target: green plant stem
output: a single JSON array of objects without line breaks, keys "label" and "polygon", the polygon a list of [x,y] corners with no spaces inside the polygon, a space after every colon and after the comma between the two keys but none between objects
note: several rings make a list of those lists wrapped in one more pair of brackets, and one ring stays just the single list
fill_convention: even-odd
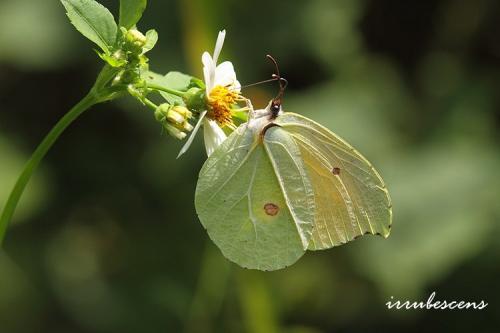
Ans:
[{"label": "green plant stem", "polygon": [[124,92],[124,88],[118,86],[114,87],[110,84],[117,74],[118,70],[106,64],[100,72],[93,86],[88,94],[65,115],[56,124],[39,145],[28,161],[13,188],[10,194],[0,217],[0,246],[2,245],[8,225],[14,213],[18,203],[25,188],[33,173],[48,151],[66,128],[84,112],[94,105],[103,102],[111,100],[119,96]]},{"label": "green plant stem", "polygon": [[150,100],[146,98],[144,98],[143,103],[144,101],[145,105],[152,109],[154,111],[159,107]]},{"label": "green plant stem", "polygon": [[0,217],[0,245],[2,244],[9,223],[15,211],[16,207],[25,188],[33,173],[48,151],[65,129],[85,111],[95,104],[100,102],[104,99],[92,89],[90,93],[86,96],[67,113],[51,130],[39,145],[25,166],[14,187],[10,194]]},{"label": "green plant stem", "polygon": [[163,87],[164,86],[148,83],[147,87],[150,89],[161,91],[163,91],[180,97],[184,97],[185,93],[180,91]]}]

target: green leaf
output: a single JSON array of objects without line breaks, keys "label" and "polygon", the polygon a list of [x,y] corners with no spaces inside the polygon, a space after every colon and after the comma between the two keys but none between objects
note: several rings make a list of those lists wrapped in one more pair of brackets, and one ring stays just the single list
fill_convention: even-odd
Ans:
[{"label": "green leaf", "polygon": [[[180,91],[186,91],[190,88],[193,77],[179,72],[174,71],[170,72],[164,76],[156,73],[149,71],[143,74],[143,78],[150,84],[157,85],[168,89]],[[184,105],[184,101],[181,97],[171,94],[167,92],[161,92],[161,95],[171,104]]]},{"label": "green leaf", "polygon": [[173,71],[166,74],[163,81],[165,85],[169,88],[181,91],[183,91],[187,90],[190,86],[192,77],[189,75],[180,72],[174,71]]},{"label": "green leaf", "polygon": [[94,0],[60,0],[66,9],[68,17],[77,30],[100,47],[105,52],[109,54],[116,41],[117,31],[117,26],[112,15],[109,10]]},{"label": "green leaf", "polygon": [[103,60],[108,64],[114,68],[118,68],[122,67],[127,64],[127,61],[122,59],[118,59],[112,55],[106,53],[102,53],[96,50],[95,50],[99,57]]},{"label": "green leaf", "polygon": [[193,77],[183,73],[175,71],[170,72],[165,75],[159,74],[152,71],[147,71],[143,73],[143,78],[149,83],[165,87],[166,88],[182,91],[185,91],[191,87],[191,81]]},{"label": "green leaf", "polygon": [[156,44],[158,40],[158,33],[153,29],[146,32],[146,43],[144,47],[143,48],[143,53],[145,53],[153,49]]},{"label": "green leaf", "polygon": [[[168,88],[180,91],[186,91],[189,87],[191,83],[191,76],[179,72],[173,71],[167,74],[163,79],[163,85]],[[185,104],[181,97],[165,92],[161,92],[161,94],[169,103],[174,104]]]},{"label": "green leaf", "polygon": [[136,25],[142,16],[147,4],[147,0],[120,0],[120,12],[119,25],[129,29]]}]

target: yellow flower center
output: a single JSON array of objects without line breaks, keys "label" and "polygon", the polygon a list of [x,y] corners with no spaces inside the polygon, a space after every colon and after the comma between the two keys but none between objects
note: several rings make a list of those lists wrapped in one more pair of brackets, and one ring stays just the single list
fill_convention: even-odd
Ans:
[{"label": "yellow flower center", "polygon": [[221,127],[232,124],[232,115],[231,110],[234,106],[241,98],[238,92],[234,90],[232,90],[228,87],[217,85],[210,92],[208,99],[208,103],[209,109],[207,115],[207,117],[216,121]]}]

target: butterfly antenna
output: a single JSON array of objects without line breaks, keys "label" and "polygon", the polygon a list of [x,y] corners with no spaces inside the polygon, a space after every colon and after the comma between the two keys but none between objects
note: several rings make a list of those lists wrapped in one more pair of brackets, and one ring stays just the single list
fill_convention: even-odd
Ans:
[{"label": "butterfly antenna", "polygon": [[278,80],[278,78],[273,76],[273,78],[266,80],[261,81],[254,83],[242,86],[241,89],[243,89],[254,86],[259,85],[265,83],[276,81]]},{"label": "butterfly antenna", "polygon": [[278,64],[275,58],[268,54],[268,55],[265,56],[273,63],[275,67],[276,73],[272,75],[273,79],[279,81],[280,89],[278,95],[273,99],[273,103],[276,104],[281,104],[281,98],[283,97],[284,93],[285,90],[288,85],[288,81],[285,78],[281,77]]}]

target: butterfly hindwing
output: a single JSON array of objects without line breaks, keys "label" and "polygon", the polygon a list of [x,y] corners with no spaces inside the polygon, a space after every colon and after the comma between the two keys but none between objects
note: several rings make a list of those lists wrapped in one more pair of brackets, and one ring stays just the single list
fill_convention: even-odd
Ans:
[{"label": "butterfly hindwing", "polygon": [[313,233],[309,246],[309,250],[320,250],[343,244],[350,241],[363,234],[377,234],[385,237],[389,235],[392,216],[391,203],[385,184],[378,173],[368,161],[351,146],[326,128],[303,116],[291,113],[284,113],[275,120],[284,130],[290,134],[299,147],[300,151],[308,172],[310,181],[313,186],[315,195],[315,219]]},{"label": "butterfly hindwing", "polygon": [[270,128],[264,138],[242,125],[225,140],[208,159],[201,170],[196,191],[195,204],[201,222],[206,229],[210,237],[228,259],[244,267],[265,270],[273,270],[283,268],[293,263],[303,255],[310,241],[314,220],[313,210],[314,204],[314,194],[299,153],[299,148],[291,136],[279,128]]}]

